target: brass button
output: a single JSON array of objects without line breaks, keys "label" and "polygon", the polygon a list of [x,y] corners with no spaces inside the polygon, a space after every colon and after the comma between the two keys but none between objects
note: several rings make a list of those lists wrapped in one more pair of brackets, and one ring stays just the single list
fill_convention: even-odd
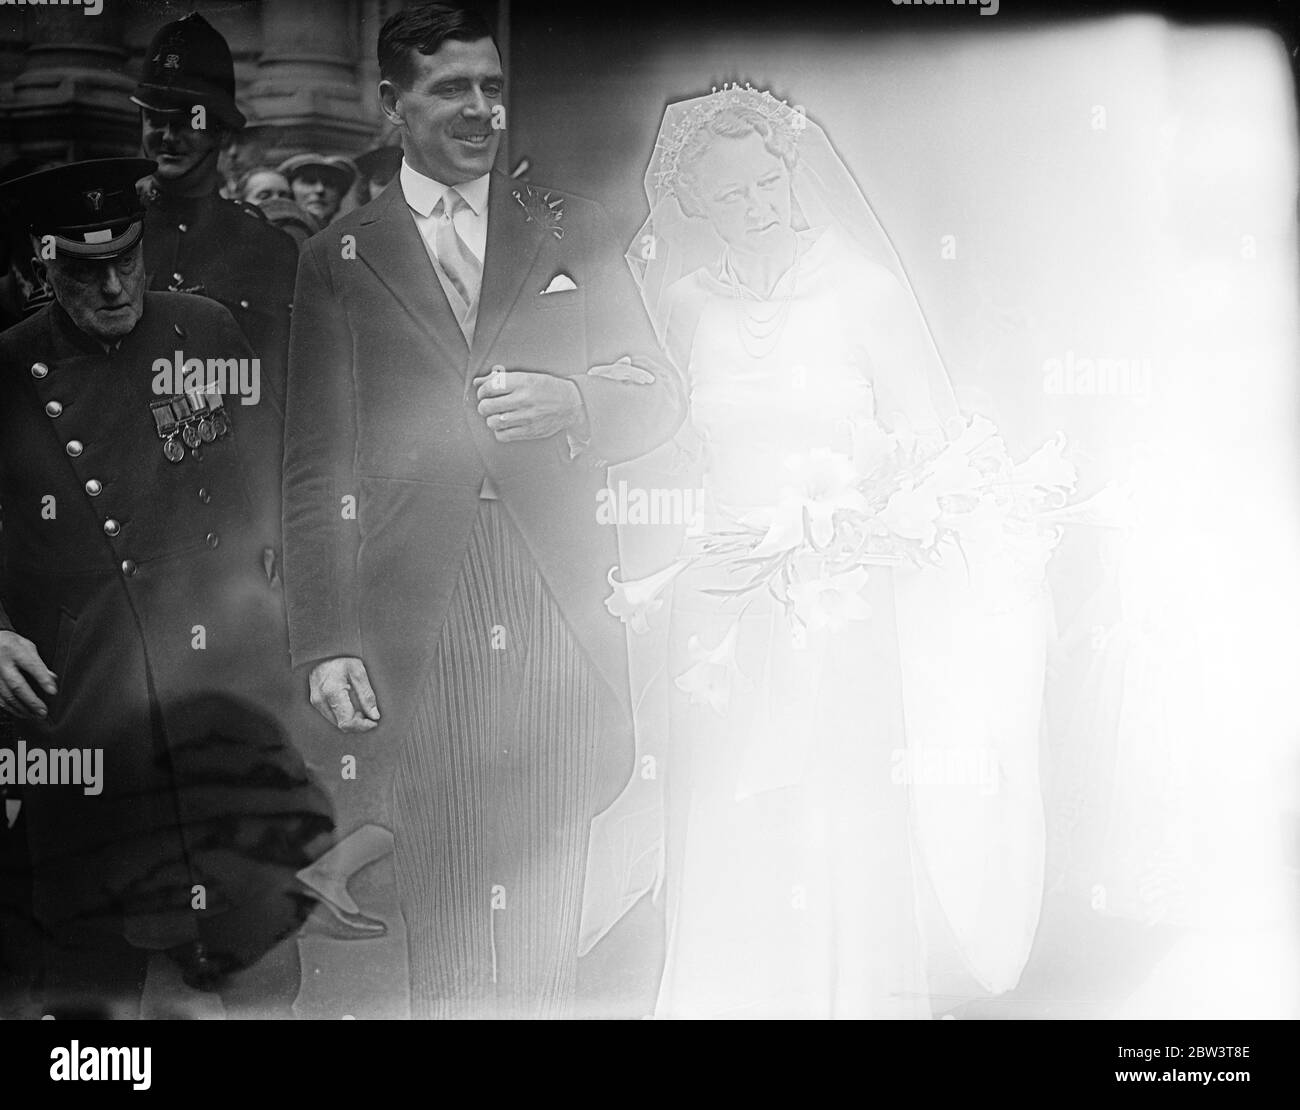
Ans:
[{"label": "brass button", "polygon": [[85,483],[85,490],[88,495],[92,497],[98,497],[102,491],[102,485],[100,481],[92,478]]},{"label": "brass button", "polygon": [[111,537],[115,537],[119,534],[121,527],[118,521],[112,518],[109,518],[104,521],[103,529],[106,534]]},{"label": "brass button", "polygon": [[188,232],[188,226],[184,223],[178,223],[178,230],[182,233]]},{"label": "brass button", "polygon": [[214,549],[218,547],[220,540],[219,535],[215,532],[209,532],[204,539],[209,548]]},{"label": "brass button", "polygon": [[41,362],[36,362],[31,367],[31,373],[34,378],[41,379],[45,378],[49,371],[47,365]]},{"label": "brass button", "polygon": [[62,414],[63,410],[63,405],[55,399],[46,404],[45,409],[46,414],[52,418],[56,418]]},{"label": "brass button", "polygon": [[202,503],[206,504],[211,501],[211,492],[205,487],[200,487],[197,493],[198,498]]},{"label": "brass button", "polygon": [[178,271],[173,274],[173,281],[178,284],[183,281],[183,277]]},{"label": "brass button", "polygon": [[75,458],[80,456],[83,452],[83,445],[80,440],[72,439],[66,445],[65,449],[67,454],[71,457]]},{"label": "brass button", "polygon": [[243,309],[249,309],[249,301],[240,299],[239,306]]},{"label": "brass button", "polygon": [[178,323],[173,323],[173,330],[178,337],[184,338],[186,333],[183,327]]},{"label": "brass button", "polygon": [[120,564],[122,573],[127,577],[131,577],[135,575],[137,571],[137,565],[132,559],[126,559]]}]

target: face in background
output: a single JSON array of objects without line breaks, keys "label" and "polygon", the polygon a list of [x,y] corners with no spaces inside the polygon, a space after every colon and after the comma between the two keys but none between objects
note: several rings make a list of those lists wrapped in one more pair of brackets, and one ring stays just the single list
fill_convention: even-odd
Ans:
[{"label": "face in background", "polygon": [[470,42],[447,39],[431,56],[411,51],[414,78],[409,89],[387,79],[379,82],[380,102],[388,119],[401,129],[403,152],[414,169],[450,187],[478,178],[492,170],[500,140],[500,128],[493,128],[493,109],[502,104],[504,79],[496,46],[489,37]]},{"label": "face in background", "polygon": [[56,299],[80,330],[103,343],[112,344],[129,334],[141,318],[145,288],[145,273],[142,244],[138,242],[129,252],[113,260],[78,259],[67,257],[56,258],[45,263],[47,277]]},{"label": "face in background", "polygon": [[773,253],[787,248],[794,234],[792,228],[791,176],[783,160],[767,149],[760,135],[752,132],[737,138],[719,136],[699,155],[691,169],[691,194],[720,237],[731,249],[757,254]]},{"label": "face in background", "polygon": [[378,197],[397,174],[390,174],[386,176],[382,175],[373,176],[368,179],[367,186],[367,200],[373,200]]},{"label": "face in background", "polygon": [[312,167],[307,167],[292,178],[292,197],[302,209],[318,219],[322,226],[329,224],[340,209],[342,194],[333,176]]},{"label": "face in background", "polygon": [[268,170],[254,173],[245,182],[242,200],[247,203],[259,206],[271,199],[294,199],[294,194],[286,178],[278,172]]},{"label": "face in background", "polygon": [[144,154],[159,163],[153,177],[164,188],[200,181],[210,173],[215,174],[224,132],[214,125],[200,130],[192,127],[192,114],[186,110],[162,112],[141,108],[142,146]]}]

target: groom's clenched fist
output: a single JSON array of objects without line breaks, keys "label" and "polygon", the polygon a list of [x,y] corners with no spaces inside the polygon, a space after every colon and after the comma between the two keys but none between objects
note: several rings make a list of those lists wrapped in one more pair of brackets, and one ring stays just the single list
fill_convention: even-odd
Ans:
[{"label": "groom's clenched fist", "polygon": [[342,731],[351,732],[367,731],[376,727],[380,717],[376,699],[362,659],[352,657],[338,657],[319,664],[312,670],[309,680],[311,705],[329,722]]},{"label": "groom's clenched fist", "polygon": [[582,425],[585,421],[584,405],[578,388],[571,380],[545,373],[526,371],[508,371],[495,366],[491,373],[476,380],[478,404],[477,409],[499,442],[539,439]]}]

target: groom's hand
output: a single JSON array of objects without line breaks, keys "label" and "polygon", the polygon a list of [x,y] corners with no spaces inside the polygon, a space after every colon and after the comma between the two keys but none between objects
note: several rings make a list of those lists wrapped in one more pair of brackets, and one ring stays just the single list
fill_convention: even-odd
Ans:
[{"label": "groom's hand", "polygon": [[545,373],[525,371],[507,371],[495,367],[491,373],[476,380],[479,413],[499,442],[539,439],[585,424],[585,411],[580,391],[571,380]]},{"label": "groom's hand", "polygon": [[319,664],[312,670],[309,680],[311,705],[329,722],[344,732],[362,732],[375,728],[380,717],[376,698],[369,681],[365,666],[361,659],[353,657],[338,657]]}]

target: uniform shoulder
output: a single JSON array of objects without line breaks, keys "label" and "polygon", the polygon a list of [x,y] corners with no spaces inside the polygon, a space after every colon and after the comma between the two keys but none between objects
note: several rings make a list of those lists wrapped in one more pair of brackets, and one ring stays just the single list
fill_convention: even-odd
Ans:
[{"label": "uniform shoulder", "polygon": [[267,222],[265,214],[257,206],[238,199],[231,199],[226,202],[233,206],[239,212],[248,217],[256,219],[263,222]]},{"label": "uniform shoulder", "polygon": [[242,201],[219,198],[216,202],[223,232],[230,232],[241,241],[272,249],[285,245],[291,247],[296,256],[296,245],[292,237],[269,221],[265,214],[256,206]]},{"label": "uniform shoulder", "polygon": [[203,330],[219,329],[227,325],[237,327],[234,318],[226,307],[219,302],[209,297],[186,293],[160,292],[145,293],[145,318],[156,326],[180,325],[182,329],[196,328]]}]

